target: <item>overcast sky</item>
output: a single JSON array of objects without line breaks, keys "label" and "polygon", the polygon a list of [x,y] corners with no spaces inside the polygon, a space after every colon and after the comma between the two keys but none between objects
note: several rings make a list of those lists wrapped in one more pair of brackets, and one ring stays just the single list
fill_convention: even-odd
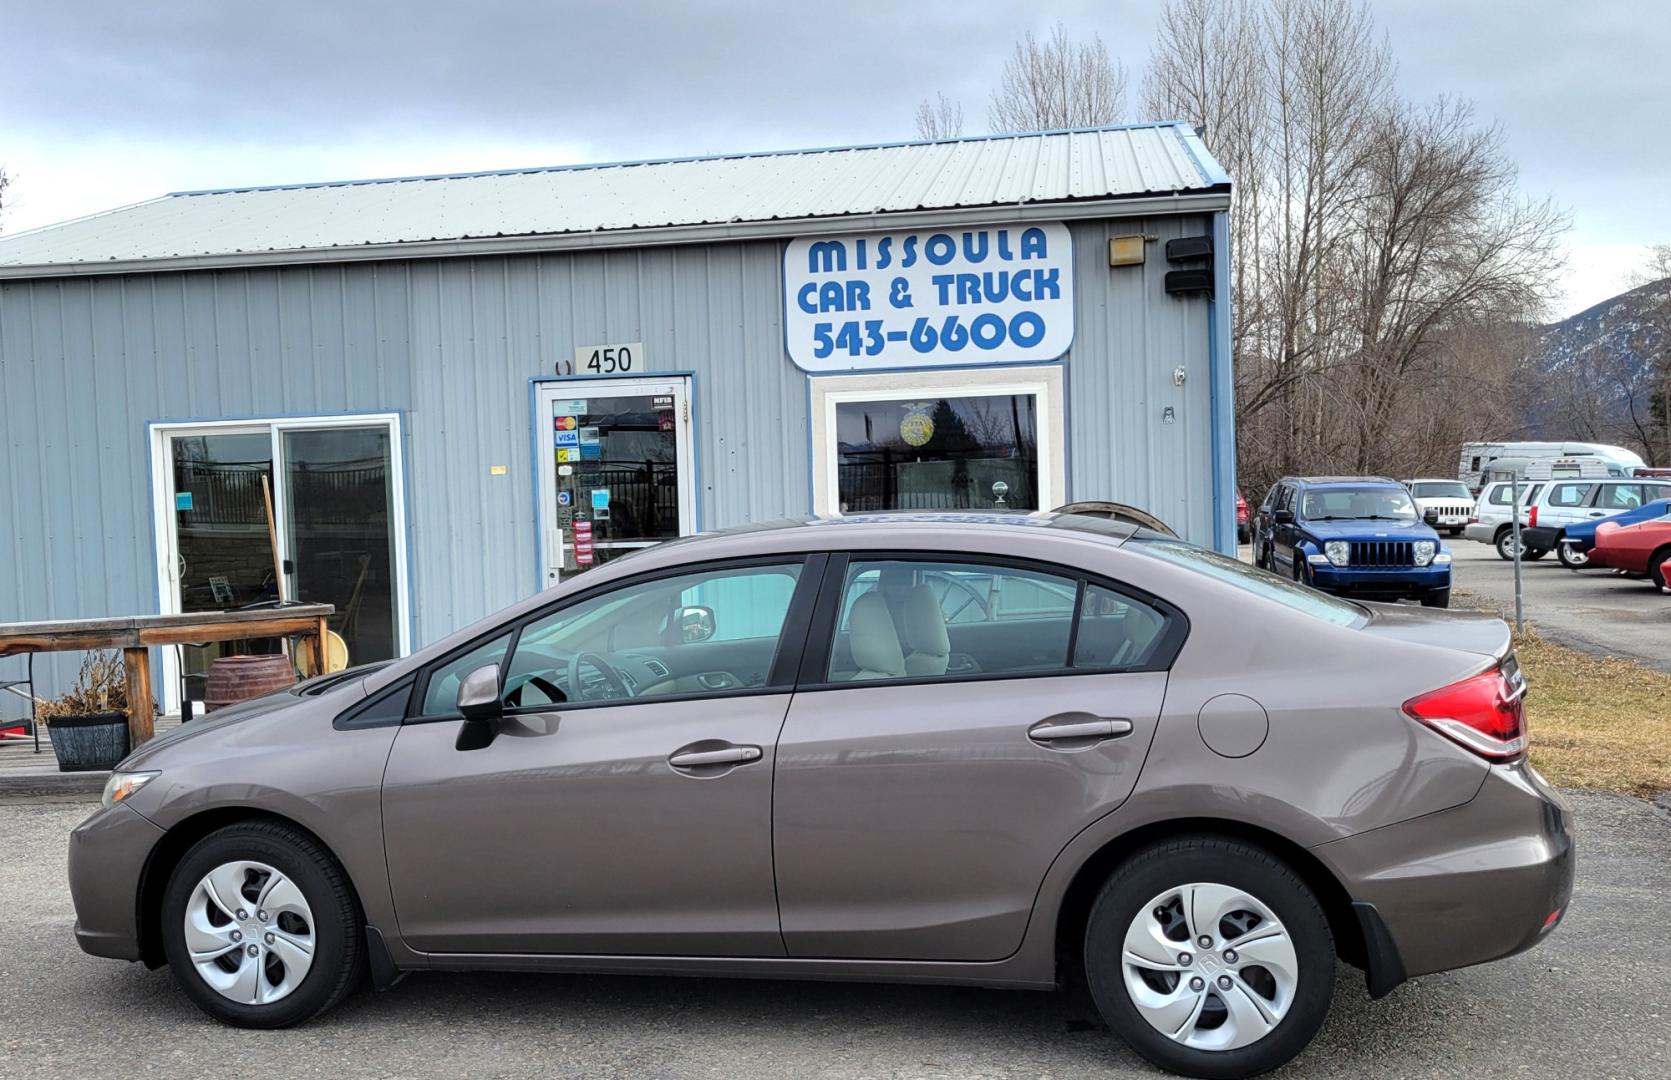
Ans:
[{"label": "overcast sky", "polygon": [[[1016,37],[1060,20],[1075,34],[1098,33],[1132,71],[1132,108],[1161,0],[954,0],[940,3],[675,0],[586,4],[532,0],[329,0],[156,0],[138,5],[86,0],[0,0],[0,162],[14,178],[0,228],[12,232],[180,190],[882,141],[912,137],[915,105],[938,89],[964,102],[970,132],[985,130],[985,100]],[[1618,292],[1648,243],[1671,242],[1671,14],[1659,0],[1377,0],[1372,5],[1400,63],[1400,86],[1409,97],[1460,94],[1503,125],[1526,192],[1551,195],[1573,215],[1565,315]]]}]

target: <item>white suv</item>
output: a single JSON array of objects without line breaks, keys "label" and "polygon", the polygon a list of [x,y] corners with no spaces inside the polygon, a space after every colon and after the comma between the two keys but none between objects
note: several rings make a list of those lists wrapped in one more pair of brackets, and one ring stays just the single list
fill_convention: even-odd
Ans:
[{"label": "white suv", "polygon": [[1434,528],[1447,531],[1453,537],[1462,534],[1474,510],[1474,498],[1463,481],[1430,478],[1403,481],[1420,515],[1424,518],[1430,509],[1438,514],[1438,521],[1433,524]]},{"label": "white suv", "polygon": [[[1671,497],[1671,480],[1636,478],[1632,479],[1581,479],[1549,481],[1537,497],[1526,504],[1531,510],[1523,520],[1522,541],[1529,548],[1553,549],[1559,546],[1564,528],[1568,526],[1633,510],[1649,502]],[[1574,567],[1583,564],[1575,561],[1567,565]]]},{"label": "white suv", "polygon": [[[1474,506],[1472,515],[1464,531],[1467,538],[1495,546],[1500,557],[1510,561],[1514,558],[1511,504],[1513,484],[1509,481],[1492,481],[1483,487]],[[1540,481],[1521,481],[1521,522],[1523,529],[1528,523],[1527,508],[1537,499],[1545,484]],[[1523,536],[1522,559],[1540,559],[1550,549],[1533,547],[1525,543]]]}]

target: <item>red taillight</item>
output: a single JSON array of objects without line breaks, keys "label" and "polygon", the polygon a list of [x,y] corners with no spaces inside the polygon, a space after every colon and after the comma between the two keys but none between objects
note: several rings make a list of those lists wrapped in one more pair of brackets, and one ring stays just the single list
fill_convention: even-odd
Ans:
[{"label": "red taillight", "polygon": [[1404,705],[1405,712],[1481,756],[1496,761],[1514,759],[1526,750],[1526,734],[1522,694],[1499,668],[1481,674],[1409,700]]},{"label": "red taillight", "polygon": [[1538,515],[1538,507],[1534,506],[1529,510],[1528,523],[1528,527],[1536,527]]}]

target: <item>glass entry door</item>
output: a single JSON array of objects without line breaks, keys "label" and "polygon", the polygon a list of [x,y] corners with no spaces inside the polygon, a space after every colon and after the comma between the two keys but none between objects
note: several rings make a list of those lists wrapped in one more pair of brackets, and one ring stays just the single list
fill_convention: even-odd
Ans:
[{"label": "glass entry door", "polygon": [[539,384],[534,417],[540,497],[542,587],[554,586],[564,575],[579,572],[630,551],[695,531],[694,478],[688,379],[676,377],[649,379],[562,380]]},{"label": "glass entry door", "polygon": [[[351,664],[390,659],[409,652],[405,600],[405,528],[397,416],[382,415],[300,420],[153,426],[153,459],[159,466],[153,482],[158,504],[159,602],[162,613],[229,611],[287,600],[334,605],[329,627],[343,638]],[[188,697],[200,701],[207,664],[224,652],[271,651],[277,644],[253,642],[165,650],[162,694],[166,712],[179,708],[182,660]]]}]

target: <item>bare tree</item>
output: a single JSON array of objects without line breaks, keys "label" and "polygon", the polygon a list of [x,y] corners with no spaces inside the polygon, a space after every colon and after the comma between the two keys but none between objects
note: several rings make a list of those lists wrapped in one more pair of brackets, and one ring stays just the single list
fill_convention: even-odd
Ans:
[{"label": "bare tree", "polygon": [[964,115],[961,103],[947,98],[943,92],[938,92],[933,100],[925,98],[919,105],[916,115],[917,138],[927,141],[953,139],[963,135]]},{"label": "bare tree", "polygon": [[1671,466],[1671,242],[1652,246],[1645,265],[1628,279],[1633,291],[1633,318],[1628,350],[1639,359],[1634,372],[1647,382],[1647,399],[1639,417],[1637,400],[1630,401],[1630,414],[1649,459],[1659,466]]},{"label": "bare tree", "polygon": [[1015,47],[989,104],[989,125],[994,132],[1020,132],[1101,126],[1123,119],[1128,75],[1122,64],[1110,58],[1099,35],[1086,42],[1074,42],[1059,22],[1042,43],[1031,31]]},{"label": "bare tree", "polygon": [[3,166],[0,166],[0,227],[3,227],[4,220],[3,213],[5,206],[5,193],[11,182],[11,178],[6,172]]}]

